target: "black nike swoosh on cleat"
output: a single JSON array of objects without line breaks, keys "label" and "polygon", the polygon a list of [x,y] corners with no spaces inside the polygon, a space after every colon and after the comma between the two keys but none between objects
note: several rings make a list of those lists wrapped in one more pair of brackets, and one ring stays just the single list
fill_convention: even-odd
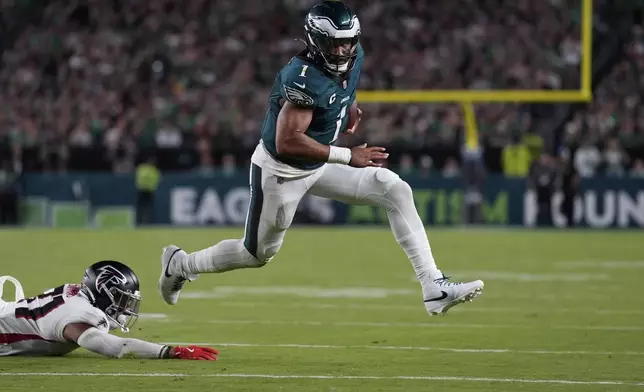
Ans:
[{"label": "black nike swoosh on cleat", "polygon": [[172,261],[173,256],[179,251],[182,250],[179,248],[175,250],[170,257],[164,273],[166,277],[170,278],[171,277],[173,276],[168,273],[169,266]]},{"label": "black nike swoosh on cleat", "polygon": [[429,299],[424,300],[425,303],[435,301],[441,300],[446,298],[448,295],[445,291],[441,291],[442,295],[440,297]]}]

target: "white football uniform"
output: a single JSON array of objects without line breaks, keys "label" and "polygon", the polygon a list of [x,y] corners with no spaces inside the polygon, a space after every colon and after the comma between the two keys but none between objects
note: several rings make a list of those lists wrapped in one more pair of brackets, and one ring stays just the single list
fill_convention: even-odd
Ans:
[{"label": "white football uniform", "polygon": [[254,256],[263,261],[270,260],[281,247],[286,230],[290,227],[299,203],[307,193],[320,197],[339,201],[350,204],[389,207],[388,201],[384,197],[400,179],[398,175],[388,169],[375,167],[359,168],[338,164],[326,164],[314,170],[304,170],[292,167],[276,160],[266,152],[265,148],[260,142],[253,155],[250,176],[251,200],[245,230],[245,247]]},{"label": "white football uniform", "polygon": [[2,285],[7,278],[3,277],[0,280],[0,356],[19,355],[32,355],[36,356],[51,355],[64,355],[78,348],[77,344],[65,340],[63,336],[64,328],[71,323],[83,323],[91,325],[104,332],[109,332],[110,324],[105,313],[91,305],[87,298],[81,292],[81,285],[67,284],[46,291],[40,295],[11,302],[6,302],[1,299]]}]

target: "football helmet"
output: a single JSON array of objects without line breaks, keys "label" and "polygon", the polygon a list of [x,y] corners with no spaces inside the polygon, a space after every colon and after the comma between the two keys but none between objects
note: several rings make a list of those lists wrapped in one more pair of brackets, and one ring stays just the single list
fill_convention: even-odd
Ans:
[{"label": "football helmet", "polygon": [[94,306],[106,314],[110,322],[112,328],[119,328],[126,333],[136,323],[141,300],[139,280],[133,270],[119,261],[105,260],[92,264],[85,272],[82,283],[82,291]]},{"label": "football helmet", "polygon": [[329,72],[342,77],[353,68],[358,52],[358,46],[361,33],[360,21],[353,11],[340,1],[327,0],[311,8],[306,17],[305,23],[306,43],[308,51],[315,61],[324,66]]}]

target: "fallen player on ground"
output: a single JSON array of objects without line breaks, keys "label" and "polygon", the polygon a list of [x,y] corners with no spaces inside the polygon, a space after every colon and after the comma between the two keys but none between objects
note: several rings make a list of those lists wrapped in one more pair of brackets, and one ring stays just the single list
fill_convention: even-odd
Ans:
[{"label": "fallen player on ground", "polygon": [[[102,261],[92,265],[86,270],[82,284],[66,284],[46,291],[38,296],[25,298],[22,286],[15,278],[8,276],[0,277],[0,356],[20,355],[25,356],[59,356],[67,354],[81,347],[98,354],[110,357],[121,358],[127,356],[149,359],[172,359],[217,360],[218,351],[212,348],[192,346],[187,347],[163,345],[136,339],[119,337],[109,334],[111,330],[119,328],[124,332],[128,332],[138,318],[138,311],[141,299],[138,278],[130,268],[118,261]],[[6,281],[12,282],[15,286],[15,301],[9,302],[2,300],[3,288]]]}]

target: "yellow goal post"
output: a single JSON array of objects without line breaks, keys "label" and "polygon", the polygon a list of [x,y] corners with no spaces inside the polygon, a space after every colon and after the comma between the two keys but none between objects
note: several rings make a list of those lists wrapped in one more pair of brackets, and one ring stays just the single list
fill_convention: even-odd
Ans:
[{"label": "yellow goal post", "polygon": [[581,0],[581,29],[582,51],[580,71],[580,90],[574,90],[436,90],[360,90],[357,97],[358,103],[458,103],[462,106],[465,124],[466,140],[467,149],[477,149],[479,140],[478,131],[473,104],[478,103],[506,102],[527,103],[589,102],[592,98],[592,38],[593,0]]}]

